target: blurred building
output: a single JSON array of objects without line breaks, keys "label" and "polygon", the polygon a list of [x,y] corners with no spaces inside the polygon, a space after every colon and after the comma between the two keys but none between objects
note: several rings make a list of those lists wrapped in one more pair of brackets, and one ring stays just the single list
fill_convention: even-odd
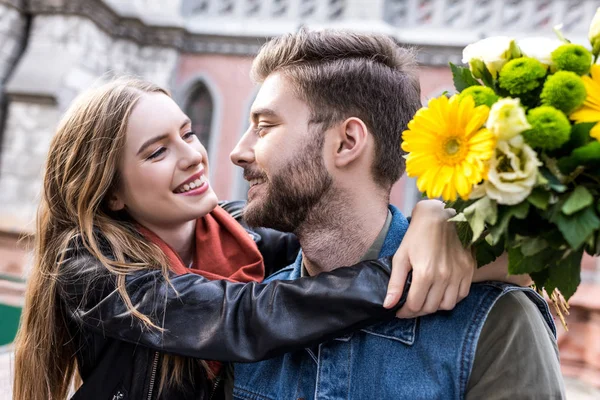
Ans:
[{"label": "blurred building", "polygon": [[[139,75],[168,88],[193,121],[196,131],[210,154],[212,183],[219,197],[225,199],[244,198],[247,186],[240,173],[229,161],[229,153],[246,128],[249,109],[257,90],[248,77],[252,57],[267,38],[294,31],[303,26],[314,28],[326,27],[386,33],[402,44],[418,47],[423,100],[454,90],[448,62],[460,64],[462,48],[469,43],[490,35],[552,36],[552,26],[562,22],[565,36],[585,44],[589,23],[600,1],[584,0],[289,0],[0,0],[0,346],[10,341],[21,304],[29,255],[26,249],[30,241],[46,152],[60,116],[78,93],[100,80],[121,74]],[[582,286],[571,302],[570,333],[561,333],[560,342],[564,372],[587,384],[600,387],[600,298],[594,295],[600,288],[600,268],[595,260],[586,257],[583,264]],[[394,188],[391,201],[408,214],[420,196],[412,180],[404,178]]]}]

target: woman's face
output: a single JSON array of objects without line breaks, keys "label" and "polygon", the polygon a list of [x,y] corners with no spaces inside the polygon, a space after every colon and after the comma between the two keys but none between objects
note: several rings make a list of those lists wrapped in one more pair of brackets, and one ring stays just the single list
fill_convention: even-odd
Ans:
[{"label": "woman's face", "polygon": [[119,167],[120,178],[119,186],[110,198],[109,205],[114,211],[124,209],[139,223],[151,229],[171,229],[205,215],[213,210],[217,204],[218,200],[208,181],[208,162],[206,150],[193,132],[190,120],[170,97],[161,93],[150,93],[142,96],[132,110],[127,127],[125,144]]}]

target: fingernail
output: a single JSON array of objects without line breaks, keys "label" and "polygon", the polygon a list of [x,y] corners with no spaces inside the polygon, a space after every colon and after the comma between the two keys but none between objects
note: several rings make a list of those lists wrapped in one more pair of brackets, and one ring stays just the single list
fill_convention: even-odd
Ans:
[{"label": "fingernail", "polygon": [[387,294],[387,296],[385,298],[383,305],[384,308],[389,308],[391,305],[394,295],[395,294]]}]

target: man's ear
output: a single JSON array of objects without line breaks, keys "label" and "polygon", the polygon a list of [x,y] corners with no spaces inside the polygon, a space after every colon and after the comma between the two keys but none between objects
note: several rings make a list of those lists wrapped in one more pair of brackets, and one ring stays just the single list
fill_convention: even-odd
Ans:
[{"label": "man's ear", "polygon": [[113,190],[109,195],[107,201],[109,209],[114,212],[123,210],[125,208],[125,204],[120,194]]},{"label": "man's ear", "polygon": [[334,157],[334,162],[336,167],[344,167],[355,161],[357,159],[365,152],[368,140],[368,130],[363,121],[358,118],[352,117],[346,120],[342,123],[337,131],[337,135],[336,139],[337,149],[336,153]]}]

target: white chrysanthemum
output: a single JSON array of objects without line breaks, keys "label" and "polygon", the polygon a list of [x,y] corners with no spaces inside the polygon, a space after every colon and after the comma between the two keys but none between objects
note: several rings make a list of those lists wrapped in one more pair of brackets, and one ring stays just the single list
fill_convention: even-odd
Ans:
[{"label": "white chrysanthemum", "polygon": [[490,72],[494,78],[504,65],[510,60],[519,56],[518,52],[518,48],[513,38],[504,36],[496,36],[480,40],[465,47],[463,51],[463,63],[468,64],[475,77],[481,78],[481,65],[484,64]]},{"label": "white chrysanthemum", "polygon": [[565,43],[562,41],[557,39],[542,37],[531,37],[519,40],[517,43],[523,55],[524,56],[536,59],[546,66],[551,66],[553,63],[551,53]]},{"label": "white chrysanthemum", "polygon": [[600,6],[596,12],[591,23],[589,30],[588,36],[593,49],[594,54],[597,55],[600,47]]},{"label": "white chrysanthemum", "polygon": [[520,104],[520,99],[503,98],[492,105],[486,126],[499,140],[509,140],[526,130],[531,129],[526,117],[524,108]]},{"label": "white chrysanthemum", "polygon": [[526,144],[521,136],[516,136],[509,141],[502,141],[498,142],[494,156],[490,161],[490,168],[487,179],[473,191],[472,197],[480,197],[485,194],[490,198],[497,201],[498,204],[513,205],[520,203],[528,197],[537,181],[538,173],[538,168],[541,164],[537,157],[537,153],[530,147]]}]

